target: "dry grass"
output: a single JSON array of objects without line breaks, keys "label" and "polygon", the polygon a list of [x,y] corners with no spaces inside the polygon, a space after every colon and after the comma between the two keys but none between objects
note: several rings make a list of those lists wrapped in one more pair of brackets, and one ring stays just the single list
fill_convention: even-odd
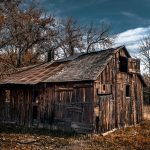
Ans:
[{"label": "dry grass", "polygon": [[96,139],[95,139],[99,144],[99,140],[102,143],[107,143],[105,144],[104,144],[103,149],[119,149],[117,150],[126,149],[130,149],[145,150],[145,149],[149,150],[150,148],[150,121],[144,121],[144,122],[139,125],[138,125],[135,127],[128,127],[124,129],[118,130],[115,132],[106,136],[107,137],[99,137]]},{"label": "dry grass", "polygon": [[32,132],[27,133],[23,132],[19,133],[15,132],[12,132],[12,127],[5,127],[4,131],[0,126],[0,150],[47,150],[45,149],[54,150],[135,150],[149,150],[150,148],[150,121],[145,121],[141,123],[141,124],[134,127],[129,127],[115,131],[115,132],[103,137],[104,136],[92,134],[88,135],[79,135],[81,136],[73,135],[59,135],[59,133],[55,134],[46,131],[43,135],[42,132]]},{"label": "dry grass", "polygon": [[146,120],[150,120],[150,105],[145,105],[143,111],[145,121]]}]

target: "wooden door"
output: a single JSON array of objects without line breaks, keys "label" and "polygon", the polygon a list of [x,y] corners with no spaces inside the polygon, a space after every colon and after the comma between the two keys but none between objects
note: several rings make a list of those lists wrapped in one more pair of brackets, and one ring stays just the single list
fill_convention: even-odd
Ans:
[{"label": "wooden door", "polygon": [[[97,129],[101,132],[105,132],[110,130],[114,128],[115,128],[115,107],[114,109],[115,105],[113,104],[115,104],[113,100],[112,101],[112,96],[110,95],[106,95],[108,96],[100,96],[99,99],[99,116],[97,116],[96,117],[95,122],[95,126],[99,125],[99,129]],[[98,117],[100,118],[98,119],[97,117]]]}]

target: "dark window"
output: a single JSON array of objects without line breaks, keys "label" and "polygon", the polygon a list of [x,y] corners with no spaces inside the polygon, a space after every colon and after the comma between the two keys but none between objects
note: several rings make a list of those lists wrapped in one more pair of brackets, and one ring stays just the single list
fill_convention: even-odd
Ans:
[{"label": "dark window", "polygon": [[126,85],[126,97],[130,97],[130,85]]},{"label": "dark window", "polygon": [[120,56],[119,59],[119,68],[120,72],[127,72],[128,70],[128,59],[125,57]]},{"label": "dark window", "polygon": [[103,86],[103,91],[105,91],[106,87],[105,88],[105,83]]}]

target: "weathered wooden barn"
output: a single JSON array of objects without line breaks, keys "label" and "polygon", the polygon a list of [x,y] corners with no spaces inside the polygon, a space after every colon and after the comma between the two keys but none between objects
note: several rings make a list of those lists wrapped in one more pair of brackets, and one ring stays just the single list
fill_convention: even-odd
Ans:
[{"label": "weathered wooden barn", "polygon": [[102,51],[76,55],[63,59],[32,66],[25,68],[18,72],[11,75],[0,82],[0,122],[13,122],[30,127],[33,126],[48,128],[68,129],[89,131],[102,133],[113,129],[130,125],[133,125],[142,121],[143,97],[143,87],[145,84],[140,73],[140,60],[131,58],[128,52],[124,46],[108,49]]}]

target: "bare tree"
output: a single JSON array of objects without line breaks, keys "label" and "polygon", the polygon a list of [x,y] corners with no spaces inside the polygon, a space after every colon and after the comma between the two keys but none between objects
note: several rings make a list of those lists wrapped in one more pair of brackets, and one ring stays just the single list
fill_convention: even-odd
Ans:
[{"label": "bare tree", "polygon": [[101,23],[100,26],[97,26],[91,23],[89,26],[83,26],[81,25],[75,20],[71,17],[68,18],[62,21],[61,26],[60,24],[62,31],[61,29],[61,34],[60,38],[61,42],[61,47],[65,55],[65,57],[72,55],[76,52],[74,51],[77,50],[77,52],[84,52],[88,53],[94,51],[104,49],[109,47],[113,44],[115,37],[113,36],[112,38],[110,35],[110,27],[109,25],[105,23]]},{"label": "bare tree", "polygon": [[100,26],[97,26],[92,23],[91,22],[90,26],[85,27],[85,29],[84,34],[85,32],[84,41],[85,41],[84,44],[84,48],[87,53],[94,51],[97,49],[99,50],[104,49],[110,47],[113,43],[115,37],[111,38],[110,35],[110,27],[109,25],[105,23],[101,23]]},{"label": "bare tree", "polygon": [[76,54],[75,53],[75,50],[78,49],[78,50],[82,48],[83,47],[82,40],[83,33],[82,32],[81,27],[76,20],[75,20],[71,17],[69,17],[61,21],[60,28],[60,35],[61,47],[64,53],[65,57],[72,55]]},{"label": "bare tree", "polygon": [[150,35],[149,35],[145,37],[141,40],[139,48],[140,48],[140,52],[139,50],[140,54],[140,57],[144,68],[145,72],[149,77],[150,75]]},{"label": "bare tree", "polygon": [[146,102],[150,104],[150,35],[149,35],[145,37],[140,41],[139,49],[140,47],[139,56],[141,60],[144,72],[144,76],[143,74],[145,80],[147,84],[147,86],[148,87],[144,88],[144,97],[146,98],[145,101]]},{"label": "bare tree", "polygon": [[53,27],[52,33],[53,31],[53,34],[50,34],[49,38],[48,36],[48,40],[42,43],[41,42],[41,46],[40,44],[39,47],[46,55],[47,53],[47,60],[48,62],[56,58],[54,57],[57,57],[58,59],[59,54],[57,56],[57,52],[59,53],[59,51],[60,53],[59,48],[61,48],[62,42],[60,41],[59,34],[60,34],[59,29],[56,24],[54,29]]}]

